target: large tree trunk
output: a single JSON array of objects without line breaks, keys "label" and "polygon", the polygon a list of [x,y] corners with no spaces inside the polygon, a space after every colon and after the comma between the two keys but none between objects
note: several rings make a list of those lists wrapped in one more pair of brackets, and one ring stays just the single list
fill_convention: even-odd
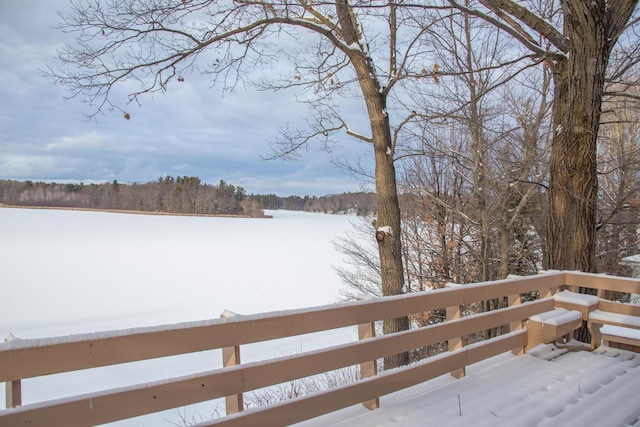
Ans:
[{"label": "large tree trunk", "polygon": [[[606,68],[613,47],[624,30],[638,4],[638,0],[597,1],[591,0],[560,0],[564,28],[561,34],[541,16],[536,14],[515,0],[479,0],[498,15],[503,22],[526,40],[524,44],[530,44],[535,38],[524,34],[519,20],[561,52],[554,53],[547,58],[547,63],[553,71],[554,88],[553,121],[554,128],[549,175],[549,210],[547,218],[547,239],[546,268],[594,271],[595,221],[598,184],[596,157],[597,149],[596,142],[598,134]],[[489,20],[487,15],[478,12],[479,17]]]},{"label": "large tree trunk", "polygon": [[[605,5],[583,0],[562,2],[565,14],[564,34],[571,42],[566,61],[557,61],[554,71],[555,90],[553,110],[554,132],[550,162],[549,211],[547,222],[548,247],[547,260],[548,268],[566,270],[595,271],[594,259],[596,235],[596,208],[598,187],[597,166],[597,143],[605,76],[608,60],[613,43],[610,36],[609,19]],[[580,341],[589,342],[591,338],[587,328],[584,324],[573,336]],[[581,293],[588,290],[581,288]]]},{"label": "large tree trunk", "polygon": [[[343,38],[348,45],[357,44],[361,50],[350,53],[350,59],[355,70],[367,109],[371,128],[375,162],[375,179],[378,204],[378,216],[374,226],[379,253],[381,272],[382,296],[398,295],[405,292],[400,228],[401,220],[397,188],[391,132],[386,105],[386,95],[378,82],[376,69],[368,53],[368,47],[365,43],[361,27],[353,10],[347,0],[336,0],[336,9]],[[407,315],[397,318],[383,320],[383,333],[387,334],[410,329]],[[384,362],[385,369],[401,366],[409,363],[409,352],[403,352],[398,354],[385,357]]]},{"label": "large tree trunk", "polygon": [[[397,192],[395,168],[392,156],[384,145],[377,141],[374,135],[375,171],[376,188],[378,203],[378,215],[375,227],[381,266],[382,292],[384,296],[401,294],[405,292],[403,281],[404,277],[401,253],[400,212]],[[383,324],[383,333],[387,334],[410,329],[407,316],[385,320]],[[385,369],[404,365],[409,363],[409,356],[407,352],[397,354],[386,357],[384,361]],[[390,132],[388,140],[390,141]]]},{"label": "large tree trunk", "polygon": [[597,8],[587,1],[567,1],[565,5],[565,36],[572,41],[566,61],[557,61],[554,71],[555,91],[553,109],[554,133],[552,144],[550,167],[547,268],[577,270],[589,272],[594,271],[595,220],[598,183],[597,178],[597,141],[606,68],[611,48],[605,25],[604,7]]}]

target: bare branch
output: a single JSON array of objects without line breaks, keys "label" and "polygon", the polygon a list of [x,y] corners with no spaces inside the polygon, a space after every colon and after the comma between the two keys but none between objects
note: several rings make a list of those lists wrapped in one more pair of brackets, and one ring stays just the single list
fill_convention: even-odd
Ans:
[{"label": "bare branch", "polygon": [[509,14],[519,20],[539,34],[543,36],[553,44],[558,49],[562,52],[566,53],[570,50],[570,45],[567,39],[554,27],[545,21],[539,16],[533,13],[525,7],[511,0],[481,0],[481,3],[488,7],[499,9]]},{"label": "bare branch", "polygon": [[473,16],[480,18],[502,30],[509,34],[530,50],[540,56],[548,56],[553,57],[557,55],[542,48],[536,42],[535,44],[530,42],[528,37],[526,37],[521,34],[514,28],[507,24],[475,9],[469,8],[458,3],[454,0],[449,0],[449,3],[454,7]]}]

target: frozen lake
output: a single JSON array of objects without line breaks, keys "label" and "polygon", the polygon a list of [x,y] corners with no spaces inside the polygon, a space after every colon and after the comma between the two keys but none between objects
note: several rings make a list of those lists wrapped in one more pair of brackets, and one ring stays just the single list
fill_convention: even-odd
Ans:
[{"label": "frozen lake", "polygon": [[75,211],[16,209],[0,209],[0,241],[2,314],[0,318],[0,338],[12,333],[23,338],[54,334],[86,332],[107,328],[124,328],[218,317],[224,309],[246,314],[324,304],[337,301],[341,284],[333,268],[344,261],[336,251],[332,242],[350,229],[353,217],[282,211],[269,212],[274,219],[253,219],[138,215]]},{"label": "frozen lake", "polygon": [[[272,219],[254,219],[139,215],[96,212],[0,208],[0,278],[1,288],[0,340],[11,334],[21,338],[35,338],[217,318],[225,310],[246,314],[327,304],[339,301],[341,284],[333,268],[345,261],[332,242],[352,228],[353,217],[271,210]],[[45,399],[70,395],[211,369],[221,365],[219,351],[182,356],[175,361],[161,360],[23,381],[23,400],[25,404]],[[267,349],[263,343],[243,350],[243,360],[254,360],[269,356],[309,350],[329,342],[335,344],[353,339],[356,332],[346,330],[272,344]],[[134,420],[120,425],[158,425],[156,420]],[[175,423],[176,411],[171,411],[161,419]],[[2,386],[0,397],[4,402],[4,390]]]}]

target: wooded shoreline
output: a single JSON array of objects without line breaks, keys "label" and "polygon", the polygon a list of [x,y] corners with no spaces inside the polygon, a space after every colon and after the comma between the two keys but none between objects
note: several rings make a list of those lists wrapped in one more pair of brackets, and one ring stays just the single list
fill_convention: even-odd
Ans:
[{"label": "wooded shoreline", "polygon": [[23,209],[57,210],[74,211],[102,212],[107,213],[130,214],[141,215],[170,216],[210,217],[231,218],[245,218],[272,219],[273,215],[253,216],[242,214],[203,214],[189,213],[167,212],[132,210],[110,209],[84,208],[76,207],[54,206],[41,206],[19,205],[9,205],[0,203],[0,208]]},{"label": "wooded shoreline", "polygon": [[229,184],[222,180],[216,185],[202,182],[198,177],[180,176],[176,177],[163,177],[154,182],[140,183],[122,183],[115,181],[98,184],[33,182],[0,179],[0,205],[41,208],[55,208],[134,213],[205,216],[236,217],[264,217],[264,210],[287,210],[332,213],[355,213],[359,215],[368,215],[377,211],[377,200],[374,193],[361,192],[321,196],[290,196],[284,197],[273,194],[256,195],[246,193],[244,188]]}]

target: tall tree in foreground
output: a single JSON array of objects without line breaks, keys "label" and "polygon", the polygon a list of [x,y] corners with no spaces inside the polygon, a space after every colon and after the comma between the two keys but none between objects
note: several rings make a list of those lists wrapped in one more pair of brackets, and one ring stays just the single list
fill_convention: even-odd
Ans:
[{"label": "tall tree in foreground", "polygon": [[479,0],[478,8],[448,0],[456,8],[481,18],[510,34],[535,54],[545,59],[553,74],[554,89],[552,118],[554,131],[552,142],[549,176],[549,211],[547,221],[548,250],[546,263],[548,268],[593,271],[595,266],[594,260],[598,185],[596,156],[601,110],[607,67],[613,49],[630,20],[639,0],[573,0],[545,1]]},{"label": "tall tree in foreground", "polygon": [[[184,82],[189,71],[201,71],[211,77],[214,85],[232,89],[258,66],[263,69],[275,64],[290,64],[290,73],[260,84],[271,89],[304,88],[312,113],[308,129],[283,134],[280,155],[287,156],[314,140],[323,144],[330,144],[332,135],[339,131],[372,145],[375,162],[375,181],[378,200],[378,213],[375,230],[380,258],[383,296],[404,293],[400,238],[400,219],[394,162],[395,141],[392,133],[387,104],[389,92],[404,79],[429,79],[420,39],[428,22],[419,6],[405,9],[392,2],[357,2],[354,6],[347,0],[321,1],[299,0],[191,0],[174,1],[144,0],[72,1],[71,11],[62,17],[61,30],[76,34],[75,44],[66,46],[59,57],[67,66],[59,71],[51,71],[52,77],[66,85],[72,96],[82,96],[96,112],[113,107],[120,108],[114,100],[114,87],[119,84],[130,90],[129,103],[146,93],[165,92],[173,81]],[[347,96],[361,99],[365,107],[369,129],[362,133],[354,131],[336,99]],[[410,326],[406,317],[384,321],[384,333],[405,330]],[[408,353],[385,358],[386,368],[408,363]],[[372,35],[365,38],[365,29]],[[397,117],[399,124],[406,118]]]}]

